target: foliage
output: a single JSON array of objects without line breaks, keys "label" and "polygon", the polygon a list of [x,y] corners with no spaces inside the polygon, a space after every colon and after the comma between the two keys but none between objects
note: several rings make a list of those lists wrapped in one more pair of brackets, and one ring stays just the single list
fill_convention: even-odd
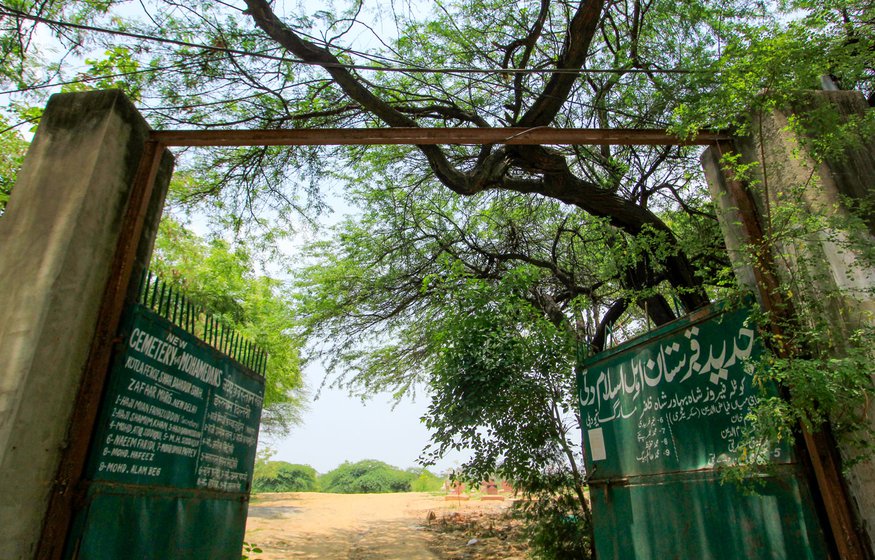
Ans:
[{"label": "foliage", "polygon": [[253,492],[309,492],[318,491],[317,476],[316,470],[308,465],[291,464],[281,461],[267,461],[257,464],[254,472],[252,488]]},{"label": "foliage", "polygon": [[[871,92],[872,7],[858,0],[837,0],[824,5],[803,0],[766,4],[744,0],[725,2],[586,2],[572,8],[549,2],[525,3],[517,9],[487,1],[449,3],[415,17],[399,7],[394,30],[361,47],[352,38],[378,33],[359,3],[307,14],[305,6],[283,7],[278,18],[265,0],[248,0],[245,12],[220,3],[198,2],[185,9],[166,10],[164,0],[154,0],[119,11],[122,2],[50,1],[37,4],[24,0],[6,5],[2,16],[9,24],[0,37],[6,78],[24,89],[14,102],[25,112],[43,101],[41,82],[59,79],[68,89],[118,85],[134,96],[157,126],[249,127],[254,128],[385,125],[394,126],[536,126],[667,127],[688,133],[702,128],[745,125],[737,117],[816,85],[820,74],[831,73],[845,86]],[[322,208],[318,184],[326,175],[342,176],[365,153],[380,153],[377,164],[394,187],[404,175],[432,178],[453,192],[466,195],[493,190],[540,194],[578,207],[634,236],[648,227],[658,232],[669,249],[662,260],[644,264],[646,268],[660,267],[688,310],[706,302],[697,271],[661,212],[668,206],[684,205],[685,182],[677,174],[695,165],[694,151],[681,148],[584,146],[557,148],[427,146],[395,159],[387,148],[354,149],[261,147],[214,150],[186,158],[185,167],[203,176],[182,198],[188,202],[214,200],[216,214],[238,229],[269,216],[281,218]],[[36,24],[16,12],[111,29],[107,34],[45,21],[61,52],[86,53],[86,64],[76,69],[72,55],[55,61],[40,60],[41,41],[31,41]],[[451,66],[474,72],[442,71]]]},{"label": "foliage", "polygon": [[4,213],[19,170],[22,164],[28,144],[16,131],[7,129],[9,124],[7,120],[0,118],[0,126],[4,130],[0,135],[0,217]]},{"label": "foliage", "polygon": [[[875,394],[872,363],[875,340],[871,315],[864,300],[872,298],[873,289],[858,280],[875,266],[875,247],[871,240],[872,198],[824,200],[811,194],[821,192],[818,175],[813,171],[798,183],[776,189],[768,184],[768,177],[781,175],[786,165],[812,169],[826,162],[843,166],[847,157],[873,139],[872,110],[860,116],[839,116],[834,108],[810,95],[798,95],[779,108],[789,115],[790,129],[801,141],[792,161],[766,161],[763,165],[743,167],[732,161],[725,162],[728,168],[744,176],[759,199],[767,201],[763,244],[746,247],[748,265],[776,271],[777,287],[771,292],[774,308],[757,316],[769,348],[755,370],[757,383],[765,387],[778,387],[779,394],[760,399],[749,415],[739,463],[727,471],[728,478],[741,481],[750,473],[767,467],[768,452],[776,442],[791,441],[803,430],[813,433],[824,431],[838,441],[846,471],[861,462],[870,460],[875,452],[875,431],[869,415]],[[844,277],[834,275],[843,266],[837,260],[848,264]],[[758,131],[753,136],[763,142]]]},{"label": "foliage", "polygon": [[270,431],[283,432],[298,421],[303,405],[302,381],[300,369],[299,350],[300,342],[293,332],[295,325],[294,315],[283,286],[279,281],[255,273],[256,266],[246,248],[239,245],[235,246],[220,238],[204,240],[171,217],[167,216],[161,222],[153,256],[152,269],[164,279],[182,289],[192,299],[248,337],[269,354],[266,375],[264,411],[262,417],[263,427]]},{"label": "foliage", "polygon": [[258,558],[252,555],[256,554],[260,554],[264,551],[259,547],[253,543],[249,543],[244,541],[242,549],[242,560],[255,560]]},{"label": "foliage", "polygon": [[[40,6],[47,17],[73,17],[124,31],[203,44],[205,48],[85,33],[73,40],[59,24],[50,24],[61,46],[102,45],[78,76],[87,85],[117,83],[142,100],[143,109],[158,126],[244,126],[262,128],[297,126],[362,126],[381,121],[391,126],[567,126],[640,127],[665,125],[675,102],[672,90],[690,87],[687,73],[661,73],[666,67],[708,68],[714,39],[729,32],[713,22],[743,15],[747,2],[716,8],[674,9],[670,2],[644,7],[601,2],[583,3],[571,10],[546,2],[513,12],[488,2],[450,4],[417,18],[398,14],[396,37],[380,38],[385,52],[366,53],[342,45],[359,29],[372,32],[358,3],[334,13],[290,13],[280,22],[265,1],[249,0],[245,17],[214,3],[201,2],[187,10],[162,10],[163,1],[143,2],[141,12],[118,13],[112,0],[89,10],[75,2]],[[695,269],[660,215],[662,203],[676,204],[689,182],[677,173],[696,161],[688,148],[580,146],[570,149],[429,146],[387,163],[393,149],[369,148],[389,178],[428,177],[454,192],[469,195],[490,190],[540,194],[572,204],[634,236],[649,227],[673,248],[664,253],[665,261],[645,264],[646,269],[659,266],[688,309],[707,301]],[[186,159],[186,166],[203,177],[183,198],[187,201],[214,200],[216,213],[237,229],[267,214],[281,218],[321,207],[317,183],[328,174],[343,176],[362,155],[361,149],[259,147],[215,150]],[[365,78],[337,64],[377,60],[408,68],[442,65],[483,69],[483,76],[445,72],[377,72]],[[550,73],[558,63],[567,68],[609,68],[616,73]],[[304,169],[304,180],[286,181]],[[28,20],[18,20],[20,29],[30,31]],[[17,56],[16,43],[10,40],[11,56]],[[318,65],[333,65],[327,76]],[[27,12],[31,6],[25,1],[17,7]],[[70,72],[62,62],[55,72]],[[273,57],[283,49],[289,56]]]},{"label": "foliage", "polygon": [[411,468],[406,471],[414,477],[411,482],[411,492],[437,492],[441,490],[445,482],[444,478],[438,476],[424,468]]},{"label": "foliage", "polygon": [[319,482],[321,491],[335,493],[380,493],[407,492],[411,491],[413,481],[418,478],[419,474],[403,471],[380,461],[370,460],[365,460],[354,463],[345,462],[333,470],[320,477]]},{"label": "foliage", "polygon": [[556,495],[542,495],[531,501],[522,501],[515,504],[526,521],[526,534],[532,549],[532,557],[546,560],[585,560],[593,557],[592,544],[592,533],[589,519],[580,515],[577,497],[570,492],[566,490]]},{"label": "foliage", "polygon": [[[432,454],[440,458],[448,449],[472,449],[472,459],[463,465],[466,475],[475,481],[487,479],[493,472],[503,478],[521,482],[535,475],[549,465],[562,464],[574,458],[571,428],[575,423],[573,361],[576,347],[567,332],[550,323],[515,291],[525,288],[525,280],[511,274],[500,287],[471,281],[462,294],[457,293],[444,313],[448,321],[439,343],[441,349],[430,380],[432,400],[424,421],[432,431]],[[524,270],[514,272],[520,277]]]},{"label": "foliage", "polygon": [[777,4],[778,9],[765,14],[766,5],[729,25],[714,68],[719,71],[719,80],[707,79],[707,93],[701,96],[691,90],[674,110],[674,128],[685,133],[704,128],[732,129],[742,134],[751,132],[752,117],[779,107],[788,107],[814,89],[820,89],[826,80],[841,89],[862,91],[871,106],[875,103],[875,76],[871,64],[875,33],[872,24],[872,7],[870,3],[853,0],[839,0],[822,3],[805,0],[788,0]]}]

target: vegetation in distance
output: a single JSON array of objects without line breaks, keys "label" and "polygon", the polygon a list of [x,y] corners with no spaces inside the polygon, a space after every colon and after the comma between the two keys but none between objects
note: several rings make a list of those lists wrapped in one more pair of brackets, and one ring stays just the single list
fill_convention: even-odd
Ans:
[{"label": "vegetation in distance", "polygon": [[314,468],[308,465],[293,464],[282,461],[272,461],[262,458],[256,463],[252,488],[254,492],[296,492],[361,493],[432,492],[440,490],[444,482],[443,478],[421,468],[400,469],[376,460],[364,460],[353,463],[345,462],[324,475],[319,475]]}]

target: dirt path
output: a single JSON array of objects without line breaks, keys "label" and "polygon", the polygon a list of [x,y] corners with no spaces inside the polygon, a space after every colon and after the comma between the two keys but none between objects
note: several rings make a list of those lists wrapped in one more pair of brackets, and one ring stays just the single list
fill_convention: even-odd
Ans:
[{"label": "dirt path", "polygon": [[[499,517],[510,502],[450,501],[424,493],[349,495],[309,493],[259,494],[250,506],[245,540],[256,545],[264,551],[253,556],[264,560],[285,559],[327,559],[360,560],[392,559],[415,560],[443,560],[449,558],[520,558],[513,549],[497,539],[488,547],[486,537],[468,545],[478,532],[474,523],[467,523],[471,519],[493,519]],[[428,530],[444,520],[466,520],[469,530],[443,534]],[[495,551],[496,547],[506,550],[498,556]]]}]

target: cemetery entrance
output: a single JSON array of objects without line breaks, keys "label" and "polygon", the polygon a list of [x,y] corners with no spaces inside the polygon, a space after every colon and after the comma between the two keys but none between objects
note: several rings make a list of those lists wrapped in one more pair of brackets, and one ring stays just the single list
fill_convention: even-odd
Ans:
[{"label": "cemetery entrance", "polygon": [[[596,552],[599,559],[652,558],[692,558],[722,560],[758,558],[816,559],[829,557],[803,469],[789,441],[760,449],[740,449],[749,415],[756,401],[776,391],[759,388],[752,368],[763,348],[747,307],[734,308],[718,303],[581,362],[578,373],[578,388],[585,435]],[[736,482],[723,482],[721,467],[734,464],[742,453],[757,453],[769,469],[745,480],[746,491]]]},{"label": "cemetery entrance", "polygon": [[[225,363],[191,335],[205,327],[172,305],[171,314],[146,310],[141,276],[146,268],[170,173],[169,146],[187,146],[371,144],[720,144],[731,138],[714,132],[683,141],[658,130],[528,129],[388,129],[236,131],[151,131],[127,100],[115,91],[57,95],[49,104],[23,172],[25,186],[15,195],[0,233],[3,240],[32,235],[23,229],[43,222],[58,230],[38,238],[47,248],[28,246],[18,249],[7,268],[31,269],[36,293],[61,293],[65,296],[45,301],[39,309],[16,302],[29,297],[28,286],[15,287],[0,318],[18,325],[30,320],[41,334],[12,354],[13,387],[0,403],[6,426],[0,424],[0,440],[9,506],[0,511],[0,537],[17,544],[12,557],[62,558],[66,544],[97,558],[112,554],[113,540],[104,533],[99,544],[89,536],[94,528],[119,515],[167,536],[166,516],[188,520],[173,535],[196,555],[208,554],[194,532],[217,518],[239,526],[248,488],[243,482],[251,466],[254,431],[258,423],[259,361],[249,362],[233,352]],[[56,183],[63,189],[71,169],[80,169],[82,153],[97,160],[92,174],[76,181],[82,189],[111,185],[113,196],[77,196],[75,209],[85,225],[66,219],[69,210],[36,187]],[[845,554],[849,528],[834,512],[849,509],[843,497],[829,490],[835,483],[818,474],[812,493],[821,496],[828,513],[824,532],[845,558],[863,558],[857,554]],[[77,333],[75,349],[56,348],[57,355],[39,356],[38,348],[59,337],[53,318],[64,330]],[[101,253],[80,259],[97,270],[86,270],[63,243],[79,234],[90,239],[78,249]],[[602,430],[603,451],[596,431],[590,435],[591,453],[598,450],[608,462],[612,435]],[[63,291],[58,291],[46,267],[62,271]],[[160,392],[153,378],[164,379],[176,393]],[[129,489],[152,480],[157,484],[139,495]],[[169,359],[184,376],[161,370]],[[124,349],[110,366],[116,342]],[[29,263],[32,254],[49,255],[40,262]],[[165,554],[167,549],[153,543],[141,543]],[[631,490],[618,498],[635,503]],[[99,249],[92,241],[105,229]],[[15,277],[0,268],[0,280]],[[84,486],[92,504],[82,504]]]}]

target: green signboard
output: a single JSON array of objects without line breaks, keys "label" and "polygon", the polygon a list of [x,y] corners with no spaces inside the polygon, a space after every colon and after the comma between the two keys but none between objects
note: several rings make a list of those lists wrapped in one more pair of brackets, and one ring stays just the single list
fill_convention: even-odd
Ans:
[{"label": "green signboard", "polygon": [[732,484],[721,485],[719,468],[734,464],[749,411],[761,396],[753,378],[752,362],[762,351],[747,309],[725,310],[716,305],[584,361],[577,372],[581,415],[585,431],[585,455],[590,481],[597,555],[600,559],[673,558],[822,558],[825,548],[812,501],[790,447],[781,444],[766,450],[774,468],[770,476],[762,476],[759,494],[749,496]]},{"label": "green signboard", "polygon": [[87,559],[132,558],[225,558],[239,560],[264,392],[264,379],[145,306],[133,306],[121,331],[121,347],[115,357],[93,442],[86,477],[89,481],[86,503],[79,515],[68,548],[68,557]]}]

